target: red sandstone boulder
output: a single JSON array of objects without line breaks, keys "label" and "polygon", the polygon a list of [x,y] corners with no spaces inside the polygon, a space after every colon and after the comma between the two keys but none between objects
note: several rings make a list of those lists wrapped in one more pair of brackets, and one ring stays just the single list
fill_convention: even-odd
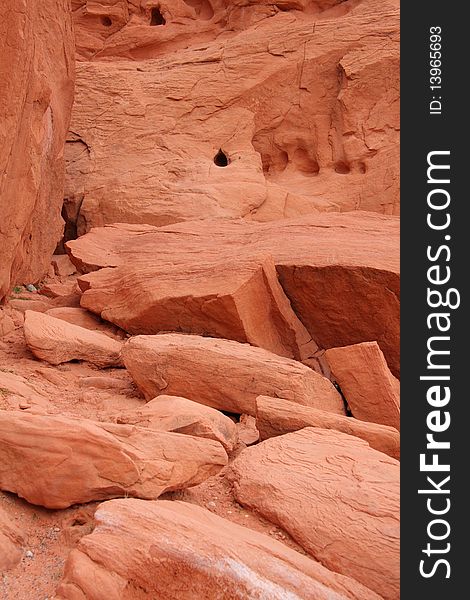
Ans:
[{"label": "red sandstone boulder", "polygon": [[71,262],[69,257],[65,254],[54,254],[51,260],[51,264],[54,270],[55,275],[59,277],[66,277],[71,275],[76,272],[76,268]]},{"label": "red sandstone boulder", "polygon": [[357,419],[391,426],[400,430],[400,388],[398,380],[391,373],[381,349],[376,342],[369,342],[343,347],[329,349],[326,353],[326,357],[330,365],[333,376],[340,386],[352,413]]},{"label": "red sandstone boulder", "polygon": [[314,427],[324,429],[331,429],[363,439],[373,448],[398,460],[400,459],[400,438],[399,433],[395,428],[373,423],[369,423],[353,418],[309,407],[303,406],[278,398],[259,396],[256,400],[256,425],[262,440],[292,432],[308,427]]},{"label": "red sandstone boulder", "polygon": [[232,420],[219,411],[199,403],[182,397],[161,395],[137,410],[122,413],[115,419],[120,423],[136,425],[158,431],[166,431],[190,435],[214,440],[221,443],[227,452],[232,451],[237,439],[237,428]]},{"label": "red sandstone boulder", "polygon": [[26,343],[36,357],[55,365],[74,360],[83,360],[94,364],[99,367],[122,366],[121,354],[122,343],[112,339],[108,336],[98,332],[89,330],[42,313],[27,310],[25,314],[24,331]]},{"label": "red sandstone boulder", "polygon": [[81,538],[77,549],[72,550],[66,563],[64,577],[56,592],[56,600],[133,600],[138,597],[161,598],[167,600],[232,600],[236,598],[265,598],[271,600],[312,600],[380,600],[378,596],[354,580],[332,572],[315,562],[263,534],[232,523],[198,506],[177,501],[114,500],[101,504],[95,514],[96,526],[92,534]]},{"label": "red sandstone boulder", "polygon": [[205,405],[235,413],[255,414],[255,398],[260,395],[270,395],[288,398],[293,402],[324,409],[340,414],[344,414],[344,405],[341,397],[330,381],[298,362],[278,356],[260,348],[232,341],[178,334],[133,337],[124,345],[122,353],[124,363],[134,381],[148,400],[163,394],[180,395]]},{"label": "red sandstone boulder", "polygon": [[0,508],[0,574],[2,574],[9,569],[13,568],[20,561],[22,554],[22,546],[24,545],[25,541],[24,535],[17,526],[13,524],[6,513]]},{"label": "red sandstone boulder", "polygon": [[66,306],[53,308],[46,311],[49,316],[59,319],[80,327],[94,331],[98,331],[116,339],[121,340],[127,337],[125,333],[117,327],[108,322],[102,320],[96,315],[83,308],[77,307],[71,307]]},{"label": "red sandstone boulder", "polygon": [[363,440],[331,430],[306,428],[299,431],[270,439],[244,450],[229,467],[229,478],[234,482],[234,493],[240,503],[255,510],[265,518],[285,529],[305,550],[326,567],[353,578],[365,585],[387,600],[399,600],[399,462],[369,447]]},{"label": "red sandstone boulder", "polygon": [[1,240],[0,247],[0,302],[15,283],[32,283],[40,279],[47,271],[53,251],[60,237],[63,224],[61,217],[64,179],[64,166],[63,149],[73,101],[74,62],[74,44],[70,4],[64,0],[42,0],[38,2],[23,0],[3,0],[0,4],[0,139],[0,171],[2,175],[0,185]]},{"label": "red sandstone boulder", "polygon": [[35,388],[34,385],[23,377],[7,370],[0,370],[0,409],[18,409],[29,410],[33,412],[45,413],[50,407],[50,402],[49,398]]},{"label": "red sandstone boulder", "polygon": [[[81,271],[96,271],[82,277],[79,282],[83,291],[81,305],[133,334],[179,331],[249,342],[275,352],[303,360],[319,348],[328,348],[377,339],[393,372],[399,373],[399,222],[396,218],[356,212],[345,214],[324,214],[273,223],[254,224],[243,221],[201,221],[158,228],[147,226],[118,225],[97,229],[66,245],[73,261]],[[272,276],[268,279],[267,262],[259,259],[263,257],[272,256],[282,289],[278,288]],[[318,345],[311,346],[310,335]]]},{"label": "red sandstone boulder", "polygon": [[172,433],[152,431],[144,428],[56,416],[39,416],[22,413],[0,411],[0,489],[12,492],[32,503],[51,508],[65,508],[73,504],[124,496],[154,499],[163,493],[196,485],[218,472],[227,462],[227,456],[221,444],[210,440]]}]

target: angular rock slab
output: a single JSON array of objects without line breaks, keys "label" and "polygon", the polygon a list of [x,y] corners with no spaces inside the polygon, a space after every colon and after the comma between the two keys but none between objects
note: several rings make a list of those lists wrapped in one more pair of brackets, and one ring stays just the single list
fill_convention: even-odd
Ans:
[{"label": "angular rock slab", "polygon": [[51,255],[60,237],[63,224],[61,217],[64,181],[64,143],[69,124],[74,94],[75,65],[74,54],[74,37],[70,4],[64,0],[45,0],[37,3],[25,0],[3,0],[0,4],[0,132],[0,208],[1,222],[0,265],[0,302],[15,283],[26,284],[39,280],[47,271]]},{"label": "angular rock slab", "polygon": [[28,310],[25,312],[24,333],[27,345],[36,357],[55,365],[74,360],[81,360],[89,362],[99,367],[122,366],[121,353],[122,343],[112,339],[107,335],[81,327],[43,313]]},{"label": "angular rock slab", "polygon": [[1,411],[0,416],[0,489],[12,492],[32,503],[49,508],[65,508],[73,504],[125,496],[154,499],[163,493],[196,485],[218,472],[227,462],[227,456],[222,446],[214,441],[166,432],[156,432],[138,427],[94,422],[90,420],[48,416],[41,416]]},{"label": "angular rock slab", "polygon": [[184,397],[161,395],[137,410],[126,412],[118,415],[116,419],[118,423],[135,425],[158,431],[165,431],[190,435],[214,440],[222,444],[227,452],[231,452],[237,441],[237,427],[231,419],[219,411],[199,403],[191,401]]},{"label": "angular rock slab", "polygon": [[148,400],[164,394],[180,395],[214,408],[240,414],[245,413],[254,416],[256,408],[255,402],[258,395],[271,395],[285,397],[297,403],[324,409],[344,415],[344,405],[341,397],[330,381],[298,362],[249,345],[227,340],[180,334],[164,334],[152,336],[135,336],[124,345],[122,353],[124,363],[135,383]]},{"label": "angular rock slab", "polygon": [[158,501],[152,502],[130,499],[110,501],[102,504],[95,513],[96,525],[93,533],[81,539],[77,549],[72,550],[66,563],[64,577],[56,592],[56,600],[132,600],[145,597],[169,600],[231,600],[235,598],[273,600],[378,600],[379,596],[352,579],[333,573],[315,562],[267,536],[228,521],[198,506],[178,501]]},{"label": "angular rock slab", "polygon": [[284,529],[311,555],[329,569],[354,578],[387,600],[399,600],[399,462],[371,448],[362,440],[336,431],[306,428],[297,432],[270,439],[244,450],[230,466],[228,475],[234,484],[234,492],[238,501]]},{"label": "angular rock slab", "polygon": [[353,415],[359,420],[387,425],[400,430],[400,387],[399,382],[391,373],[384,356],[377,342],[369,342],[343,347],[329,349],[325,354],[331,368],[333,377],[338,383]]},{"label": "angular rock slab", "polygon": [[370,423],[310,407],[302,406],[280,398],[260,396],[256,400],[256,425],[262,440],[297,431],[306,427],[335,430],[364,440],[373,448],[400,461],[400,434],[395,428],[374,423]]},{"label": "angular rock slab", "polygon": [[2,574],[9,569],[13,568],[21,560],[22,554],[22,547],[25,543],[25,538],[23,532],[15,525],[11,521],[7,514],[0,507],[0,574]]},{"label": "angular rock slab", "polygon": [[[272,256],[281,286],[294,312],[320,348],[329,348],[377,340],[394,374],[399,373],[399,219],[368,213],[356,212],[311,215],[279,222],[258,224],[244,221],[204,220],[157,228],[133,225],[116,225],[96,229],[66,245],[78,270],[90,272],[79,280],[83,292],[81,305],[134,334],[146,334],[164,331],[179,331],[249,342],[278,353],[274,343],[293,348],[293,338],[300,348],[309,341],[299,334],[294,335],[266,292],[257,301],[253,283],[255,270],[261,280],[260,257]],[[235,303],[236,290],[245,301]],[[245,273],[251,273],[250,285]]]}]

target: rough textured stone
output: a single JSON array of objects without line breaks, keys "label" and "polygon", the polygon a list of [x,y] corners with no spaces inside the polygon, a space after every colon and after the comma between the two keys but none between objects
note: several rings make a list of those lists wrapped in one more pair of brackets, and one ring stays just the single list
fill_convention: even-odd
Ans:
[{"label": "rough textured stone", "polygon": [[306,428],[299,431],[270,439],[244,450],[231,465],[229,475],[233,481],[236,498],[242,504],[254,509],[264,517],[282,527],[317,560],[332,570],[354,578],[387,600],[399,600],[399,462],[369,447],[363,440],[331,430]]},{"label": "rough textured stone", "polygon": [[101,332],[117,339],[123,339],[127,337],[126,333],[117,327],[108,322],[104,321],[97,315],[79,307],[71,307],[65,306],[63,307],[58,307],[47,310],[47,315],[67,322],[89,330]]},{"label": "rough textured stone", "polygon": [[222,446],[214,441],[166,432],[157,432],[137,427],[56,416],[39,416],[22,413],[0,411],[0,489],[15,493],[29,502],[51,508],[64,508],[74,504],[125,496],[154,499],[165,492],[196,485],[217,472],[227,463],[227,456]]},{"label": "rough textured stone", "polygon": [[[294,311],[319,347],[328,348],[368,341],[377,340],[393,372],[399,373],[399,219],[368,213],[356,213],[314,215],[275,223],[251,224],[240,220],[232,222],[207,220],[158,228],[147,226],[117,225],[95,230],[67,245],[73,261],[81,271],[96,271],[82,277],[80,283],[84,291],[81,300],[83,306],[132,333],[156,333],[169,330],[210,335],[244,341],[274,350],[280,339],[284,347],[301,349],[308,341],[282,314],[268,293],[247,284],[240,274],[248,266],[259,273],[260,257],[272,256],[283,289]],[[241,301],[234,302],[240,289]],[[252,304],[258,308],[253,314]],[[262,301],[255,299],[261,293]]]},{"label": "rough textured stone", "polygon": [[66,277],[75,273],[76,271],[75,266],[71,262],[69,257],[65,254],[57,254],[52,256],[51,263],[54,270],[54,274],[60,277]]},{"label": "rough textured stone", "polygon": [[11,409],[26,408],[30,409],[34,412],[46,412],[50,404],[49,399],[40,392],[28,381],[23,377],[13,372],[5,371],[0,368],[0,408],[5,409]]},{"label": "rough textured stone", "polygon": [[391,374],[384,356],[378,344],[373,342],[329,349],[326,353],[326,357],[330,365],[333,376],[340,386],[352,413],[357,419],[391,426],[400,430],[400,388],[398,380]]},{"label": "rough textured stone", "polygon": [[200,507],[177,501],[114,500],[102,504],[95,514],[97,524],[92,534],[81,539],[77,549],[72,550],[66,563],[64,577],[57,591],[56,600],[132,600],[145,597],[169,600],[224,600],[256,598],[274,600],[334,600],[380,600],[378,596],[352,579],[331,572],[317,563],[260,533],[232,523]]},{"label": "rough textured stone", "polygon": [[74,360],[83,360],[94,364],[99,367],[122,366],[121,354],[122,344],[106,335],[81,327],[42,313],[27,310],[25,314],[24,331],[26,343],[36,357],[55,365]]},{"label": "rough textured stone", "polygon": [[2,574],[9,569],[13,568],[20,561],[22,554],[22,546],[25,542],[25,538],[23,532],[15,525],[11,521],[6,513],[0,507],[0,574]]},{"label": "rough textured stone", "polygon": [[[161,225],[194,218],[242,216],[265,221],[325,210],[372,210],[391,214],[398,212],[399,47],[399,13],[397,0],[369,0],[361,2],[252,1],[200,0],[158,2],[166,24],[152,27],[152,3],[81,0],[75,4],[78,57],[87,61],[77,64],[77,91],[69,140],[73,148],[68,174],[78,210],[76,225],[80,234],[95,226],[117,222]],[[230,163],[225,167],[213,163],[221,149]]]},{"label": "rough textured stone", "polygon": [[69,0],[46,0],[39,2],[24,0],[2,0],[0,7],[0,143],[0,302],[15,283],[33,283],[47,272],[51,256],[60,237],[62,228],[61,209],[63,196],[64,168],[63,148],[69,124],[73,95],[74,67],[72,21]]},{"label": "rough textured stone", "polygon": [[324,429],[331,429],[363,439],[373,448],[398,460],[400,459],[400,438],[399,433],[395,428],[377,424],[364,422],[351,417],[346,417],[310,407],[300,406],[284,399],[261,396],[256,399],[256,426],[259,431],[262,440],[292,432],[308,427],[314,427]]},{"label": "rough textured stone", "polygon": [[237,428],[231,419],[215,409],[182,397],[161,395],[137,410],[122,413],[117,418],[117,423],[131,424],[159,431],[167,431],[211,439],[221,443],[228,452],[232,450],[237,440]]},{"label": "rough textured stone", "polygon": [[134,381],[148,400],[163,394],[180,395],[209,406],[234,413],[255,415],[255,398],[262,394],[285,397],[297,403],[320,408],[341,414],[345,412],[341,397],[330,381],[298,362],[275,355],[262,349],[232,341],[178,334],[166,334],[153,336],[137,336],[129,340],[124,346],[122,354],[125,365]]}]

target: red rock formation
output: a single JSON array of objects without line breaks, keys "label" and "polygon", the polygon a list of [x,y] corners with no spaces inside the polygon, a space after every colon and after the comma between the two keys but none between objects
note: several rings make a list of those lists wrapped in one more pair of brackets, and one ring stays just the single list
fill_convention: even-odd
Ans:
[{"label": "red rock formation", "polygon": [[[82,233],[98,225],[120,222],[160,225],[196,218],[242,216],[264,221],[326,210],[370,210],[390,214],[398,212],[398,161],[399,25],[397,0],[334,1],[312,2],[293,0],[276,2],[218,0],[160,1],[157,5],[166,23],[152,27],[154,3],[76,0],[74,13],[79,58],[91,61],[77,63],[77,91],[70,136],[69,188],[71,226]],[[216,158],[222,150],[220,167]]]},{"label": "red rock formation", "polygon": [[64,179],[64,141],[69,124],[73,95],[74,65],[72,23],[69,0],[44,0],[37,2],[22,0],[2,0],[0,8],[0,109],[0,215],[0,302],[13,284],[35,282],[47,272],[51,256],[61,235],[62,224],[61,213]]},{"label": "red rock formation", "polygon": [[353,579],[336,574],[269,537],[221,518],[204,509],[187,503],[164,501],[114,500],[101,505],[95,515],[97,525],[92,534],[81,539],[77,549],[72,551],[66,564],[64,577],[55,596],[57,600],[107,600],[114,598],[121,600],[133,600],[139,597],[160,598],[171,600],[231,600],[235,598],[265,598],[271,600],[297,599],[304,600],[380,600],[378,596]]},{"label": "red rock formation", "polygon": [[232,451],[237,440],[237,428],[232,420],[219,411],[204,405],[179,396],[161,395],[137,410],[120,413],[116,418],[117,423],[136,425],[158,431],[165,431],[178,433],[215,440],[223,445],[227,452]]},{"label": "red rock formation", "polygon": [[262,440],[292,432],[308,427],[314,427],[324,429],[331,429],[363,439],[373,448],[398,460],[400,459],[400,438],[399,433],[395,428],[361,421],[357,419],[340,415],[306,406],[300,406],[284,399],[259,396],[256,400],[256,425]]},{"label": "red rock formation", "polygon": [[357,419],[391,426],[400,430],[400,388],[398,380],[391,373],[381,350],[376,342],[369,342],[327,350],[326,357],[329,362],[333,375],[340,386],[352,413]]},{"label": "red rock formation", "polygon": [[0,489],[16,493],[31,503],[51,508],[65,508],[73,504],[126,496],[154,499],[165,492],[196,485],[217,472],[227,463],[227,456],[221,444],[213,441],[174,433],[159,432],[137,427],[55,416],[39,416],[9,411],[0,411]]},{"label": "red rock formation", "polygon": [[26,343],[35,356],[50,363],[55,365],[74,360],[82,360],[87,361],[99,367],[122,366],[121,351],[123,343],[112,339],[107,335],[78,326],[42,313],[27,310],[25,314],[24,331]]},{"label": "red rock formation", "polygon": [[344,405],[340,395],[329,380],[296,361],[278,356],[262,349],[231,341],[180,334],[132,337],[124,346],[122,354],[125,365],[136,384],[148,400],[163,394],[185,396],[197,402],[233,413],[255,415],[255,401],[258,395],[271,395],[285,397],[297,403],[324,409],[340,414],[344,414]]},{"label": "red rock formation", "polygon": [[234,483],[234,491],[239,502],[254,509],[264,517],[282,527],[317,560],[330,569],[353,578],[375,591],[386,600],[399,600],[399,462],[371,448],[360,439],[331,430],[306,428],[299,431],[267,440],[242,452],[230,466],[230,476]]},{"label": "red rock formation", "polygon": [[17,526],[13,524],[5,512],[0,507],[0,574],[3,574],[7,570],[13,568],[20,561],[22,554],[22,547],[25,543],[25,539],[24,535]]},{"label": "red rock formation", "polygon": [[[117,225],[95,230],[67,245],[73,261],[81,271],[101,270],[81,278],[82,305],[132,333],[156,333],[160,331],[182,331],[245,341],[294,358],[303,358],[316,348],[311,346],[303,325],[320,347],[328,348],[377,339],[393,372],[399,373],[399,222],[396,218],[356,212],[345,214],[322,214],[274,223],[252,224],[240,220],[231,222],[205,220],[156,229],[148,226]],[[272,256],[283,289],[292,306],[285,302],[272,278],[269,285],[260,267],[265,256]]]}]

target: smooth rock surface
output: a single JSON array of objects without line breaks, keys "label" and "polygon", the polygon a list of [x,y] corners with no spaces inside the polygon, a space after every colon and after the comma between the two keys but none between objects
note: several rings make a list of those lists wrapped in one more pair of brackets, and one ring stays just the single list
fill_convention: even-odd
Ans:
[{"label": "smooth rock surface", "polygon": [[328,349],[325,354],[331,368],[333,377],[338,383],[353,415],[358,419],[365,421],[387,425],[400,430],[400,383],[391,373],[384,356],[377,342],[368,342],[344,347]]},{"label": "smooth rock surface", "polygon": [[222,444],[227,452],[232,451],[237,439],[237,428],[231,419],[219,411],[183,397],[162,395],[154,399],[138,410],[130,411],[119,414],[115,421],[119,423],[136,425],[158,431],[166,431],[190,435],[214,440]]},{"label": "smooth rock surface", "polygon": [[0,489],[12,492],[32,503],[51,508],[65,508],[74,504],[125,496],[155,499],[164,492],[181,489],[198,484],[219,471],[227,462],[227,456],[221,444],[213,441],[179,434],[153,431],[137,427],[56,416],[38,416],[15,412],[0,411]]},{"label": "smooth rock surface", "polygon": [[25,0],[2,0],[0,7],[0,135],[0,277],[0,302],[6,296],[13,285],[34,283],[47,272],[52,254],[62,232],[61,210],[63,199],[64,173],[64,144],[70,120],[74,88],[74,44],[69,0],[43,0],[36,2]]},{"label": "smooth rock surface", "polygon": [[344,405],[341,397],[330,381],[298,362],[278,356],[260,348],[232,341],[178,334],[166,334],[153,336],[135,336],[124,345],[122,353],[124,363],[134,381],[148,400],[163,394],[179,395],[208,406],[235,413],[255,415],[257,395],[272,395],[288,398],[294,402],[327,410],[344,415]]},{"label": "smooth rock surface", "polygon": [[132,600],[145,597],[169,600],[226,600],[256,598],[269,600],[380,600],[378,596],[354,580],[331,572],[317,563],[260,533],[232,523],[198,506],[178,501],[113,500],[102,504],[95,514],[97,524],[92,534],[81,539],[77,548],[70,553],[65,568],[65,575],[57,590],[56,600]]},{"label": "smooth rock surface", "polygon": [[331,430],[306,428],[299,431],[270,439],[244,450],[229,467],[229,477],[233,481],[236,498],[242,504],[255,510],[266,519],[281,526],[314,558],[330,569],[354,578],[387,600],[399,600],[399,462],[369,447],[363,440]]},{"label": "smooth rock surface", "polygon": [[357,419],[309,407],[297,405],[284,399],[260,396],[256,400],[256,426],[262,440],[292,432],[308,427],[314,427],[322,429],[331,429],[363,439],[373,448],[398,460],[400,459],[400,436],[398,431],[392,427],[361,421]]},{"label": "smooth rock surface", "polygon": [[107,335],[81,327],[42,313],[27,310],[25,314],[24,331],[26,343],[36,357],[55,365],[74,360],[83,360],[91,363],[99,367],[122,366],[121,353],[122,343],[112,339]]}]

